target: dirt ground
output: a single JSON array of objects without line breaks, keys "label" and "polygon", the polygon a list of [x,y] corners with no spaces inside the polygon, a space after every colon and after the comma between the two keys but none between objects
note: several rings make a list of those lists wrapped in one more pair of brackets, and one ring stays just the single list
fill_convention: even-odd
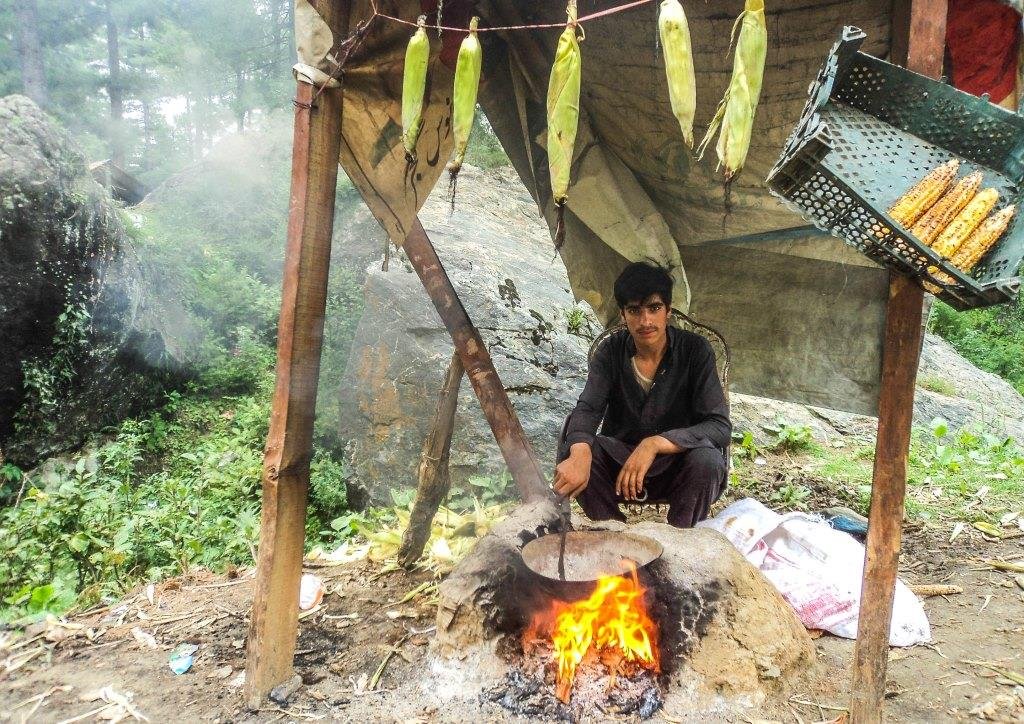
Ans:
[{"label": "dirt ground", "polygon": [[[138,590],[115,605],[74,616],[67,625],[39,626],[0,643],[0,721],[23,722],[91,721],[119,710],[106,702],[130,693],[132,706],[151,721],[303,721],[317,719],[347,721],[456,721],[441,708],[421,708],[415,717],[395,717],[387,707],[426,662],[434,623],[432,576],[427,572],[381,571],[379,566],[366,562],[307,569],[325,579],[327,593],[322,604],[301,619],[295,666],[305,683],[282,707],[269,703],[255,714],[242,708],[240,674],[244,667],[244,645],[253,585],[252,570],[239,571],[233,577],[199,573]],[[1024,721],[1024,688],[1012,679],[1024,673],[1024,591],[1014,579],[1022,574],[994,569],[984,561],[1024,561],[1024,537],[992,543],[970,528],[949,543],[949,529],[942,526],[907,525],[900,574],[906,583],[948,583],[963,587],[963,594],[931,597],[924,602],[933,629],[933,645],[891,650],[886,715],[890,721],[957,721],[975,718],[1002,721]],[[789,699],[790,722],[841,721],[847,701],[853,642],[826,635],[815,640],[822,672],[819,686]],[[170,652],[182,642],[198,646],[191,670],[176,676],[169,667]],[[817,486],[812,506],[843,503],[843,493]],[[482,703],[477,721],[504,721],[504,709]],[[740,711],[723,721],[756,721]],[[654,721],[680,721],[656,715]]]}]

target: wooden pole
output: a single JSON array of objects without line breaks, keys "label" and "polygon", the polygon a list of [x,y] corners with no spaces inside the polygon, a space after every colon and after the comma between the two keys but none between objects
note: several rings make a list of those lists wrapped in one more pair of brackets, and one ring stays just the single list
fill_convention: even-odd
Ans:
[{"label": "wooden pole", "polygon": [[488,423],[523,500],[529,502],[553,495],[530,446],[515,411],[495,370],[486,346],[466,312],[418,218],[403,245],[404,249],[453,340]]},{"label": "wooden pole", "polygon": [[[881,722],[885,689],[889,634],[898,565],[916,377],[923,335],[922,318],[924,291],[918,283],[903,275],[893,272],[890,279],[883,353],[878,425],[858,634],[855,648],[850,713],[855,724]],[[946,0],[899,0],[894,4],[892,59],[913,71],[934,77],[941,76],[945,42]]]},{"label": "wooden pole", "polygon": [[449,464],[451,443],[459,391],[465,370],[457,350],[453,355],[445,377],[430,431],[423,447],[418,473],[418,481],[416,497],[397,557],[400,565],[409,568],[419,559],[430,536],[433,519],[450,488]]},{"label": "wooden pole", "polygon": [[[244,698],[249,708],[258,709],[271,688],[291,677],[298,622],[298,606],[313,424],[321,354],[341,133],[342,89],[328,88],[319,93],[311,85],[299,81],[296,94],[291,189],[281,309],[278,330],[277,374],[263,468],[261,524],[254,597],[248,639]],[[349,2],[317,0],[314,5],[339,40],[348,26]]]}]

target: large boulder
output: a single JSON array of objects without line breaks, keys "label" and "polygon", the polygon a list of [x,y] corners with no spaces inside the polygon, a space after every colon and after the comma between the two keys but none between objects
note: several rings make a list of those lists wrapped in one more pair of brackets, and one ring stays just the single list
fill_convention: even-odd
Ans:
[{"label": "large boulder", "polygon": [[46,455],[76,446],[91,432],[136,410],[160,390],[160,377],[176,374],[188,360],[195,329],[181,307],[149,289],[129,243],[129,221],[90,174],[81,153],[62,130],[31,101],[20,95],[0,99],[0,350],[0,455],[25,466]]},{"label": "large boulder", "polygon": [[[586,353],[597,324],[589,308],[575,305],[563,265],[557,259],[546,228],[538,218],[536,206],[510,168],[484,172],[471,167],[463,167],[453,213],[445,190],[439,186],[419,215],[470,316],[481,333],[538,459],[546,467],[553,466],[558,432],[566,415],[573,408],[586,376]],[[440,386],[453,351],[452,341],[409,263],[400,254],[385,273],[376,263],[367,272],[364,313],[356,332],[339,393],[343,409],[341,436],[349,438],[354,481],[372,501],[390,503],[390,490],[414,487],[421,446],[429,430]],[[505,465],[467,379],[462,382],[452,444],[451,469],[454,488],[465,488],[469,477],[477,475],[498,479]]]}]

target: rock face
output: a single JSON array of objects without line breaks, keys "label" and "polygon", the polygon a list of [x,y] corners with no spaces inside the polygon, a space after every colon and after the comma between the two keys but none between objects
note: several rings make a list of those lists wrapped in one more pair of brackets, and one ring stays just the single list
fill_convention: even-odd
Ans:
[{"label": "rock face", "polygon": [[[953,430],[969,427],[1011,437],[1024,442],[1024,397],[1004,380],[993,374],[981,371],[959,355],[949,343],[930,332],[925,338],[921,356],[914,405],[914,425],[924,427],[937,417],[945,419]],[[876,418],[734,393],[731,397],[731,409],[735,430],[751,430],[759,443],[771,440],[779,419],[794,425],[806,425],[811,428],[816,440],[823,441],[842,436],[852,436],[867,440],[873,439],[877,428]]]},{"label": "rock face", "polygon": [[[466,166],[460,176],[454,213],[449,216],[448,199],[440,186],[419,214],[457,291],[484,340],[541,465],[553,466],[557,436],[565,416],[573,408],[586,376],[586,353],[597,324],[588,308],[575,306],[563,265],[556,258],[545,226],[538,221],[536,207],[511,169],[483,172]],[[367,270],[364,314],[357,329],[339,394],[344,412],[341,435],[350,439],[354,478],[373,501],[391,503],[390,490],[414,487],[420,451],[432,418],[441,384],[454,347],[416,274],[400,255],[384,273],[376,263]],[[452,444],[451,465],[453,489],[464,488],[470,475],[500,476],[505,465],[467,379],[462,383]]]},{"label": "rock face", "polygon": [[89,432],[131,414],[160,388],[153,375],[172,374],[185,359],[192,327],[179,306],[157,303],[144,281],[137,262],[131,253],[123,218],[104,190],[93,180],[79,151],[33,102],[19,95],[0,99],[0,350],[0,453],[17,464],[28,464],[42,456],[78,445]]}]

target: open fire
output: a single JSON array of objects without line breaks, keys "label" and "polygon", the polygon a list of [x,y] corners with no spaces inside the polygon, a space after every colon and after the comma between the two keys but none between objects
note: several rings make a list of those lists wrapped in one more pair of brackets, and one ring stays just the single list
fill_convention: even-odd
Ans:
[{"label": "open fire", "polygon": [[599,578],[592,593],[587,599],[571,603],[555,601],[550,608],[535,615],[524,636],[524,649],[529,650],[540,641],[549,640],[557,666],[556,693],[561,702],[569,703],[578,667],[589,662],[604,664],[609,674],[608,690],[612,689],[619,676],[633,676],[643,668],[657,674],[660,670],[658,648],[658,629],[648,613],[644,600],[646,589],[639,583],[635,565],[629,564],[628,574],[604,576]]}]

